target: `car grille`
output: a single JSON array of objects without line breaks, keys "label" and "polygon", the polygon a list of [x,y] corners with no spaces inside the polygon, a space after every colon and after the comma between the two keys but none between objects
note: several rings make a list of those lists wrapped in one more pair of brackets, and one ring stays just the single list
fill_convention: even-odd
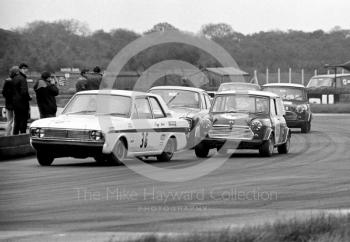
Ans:
[{"label": "car grille", "polygon": [[285,117],[286,120],[297,120],[297,114],[295,112],[287,111]]},{"label": "car grille", "polygon": [[225,139],[249,140],[253,140],[254,134],[251,130],[249,126],[240,126],[236,125],[232,126],[226,125],[221,125],[219,126],[213,126],[213,128],[209,131],[208,135],[210,138]]},{"label": "car grille", "polygon": [[84,140],[88,140],[90,139],[90,135],[89,131],[83,130],[74,130],[56,129],[45,129],[45,138],[60,138],[65,139]]}]

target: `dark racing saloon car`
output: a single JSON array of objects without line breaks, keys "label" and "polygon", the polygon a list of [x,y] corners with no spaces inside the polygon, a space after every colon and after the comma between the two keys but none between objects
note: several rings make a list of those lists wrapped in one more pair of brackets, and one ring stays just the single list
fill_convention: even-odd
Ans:
[{"label": "dark racing saloon car", "polygon": [[275,94],[269,92],[255,91],[248,91],[242,92],[230,91],[218,93],[215,97],[214,102],[209,114],[212,126],[204,140],[195,148],[196,157],[207,157],[210,149],[216,148],[220,152],[230,149],[258,149],[261,156],[272,156],[275,146],[280,154],[285,154],[289,152],[291,133],[283,116],[284,112],[283,103],[280,97]]},{"label": "dark racing saloon car", "polygon": [[272,83],[263,85],[263,90],[266,91],[272,92],[280,96],[283,100],[286,112],[285,118],[287,123],[288,127],[293,128],[301,128],[301,133],[308,133],[311,129],[311,125],[312,115],[308,101],[306,88],[302,85],[298,84],[286,83]]}]

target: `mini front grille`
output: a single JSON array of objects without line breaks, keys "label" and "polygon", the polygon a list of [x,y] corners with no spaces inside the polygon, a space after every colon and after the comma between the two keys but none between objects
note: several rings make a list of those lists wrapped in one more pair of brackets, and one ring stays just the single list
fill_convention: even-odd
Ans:
[{"label": "mini front grille", "polygon": [[208,134],[210,138],[227,139],[250,140],[253,139],[254,135],[249,126],[239,126],[235,125],[231,126],[227,125],[221,125],[219,126],[215,126],[210,130]]}]

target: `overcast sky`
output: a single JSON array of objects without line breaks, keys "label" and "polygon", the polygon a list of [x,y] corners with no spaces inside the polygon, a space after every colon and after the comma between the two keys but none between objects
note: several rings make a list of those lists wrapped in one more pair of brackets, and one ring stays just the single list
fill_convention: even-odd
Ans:
[{"label": "overcast sky", "polygon": [[0,0],[0,28],[9,29],[25,26],[26,23],[38,20],[52,21],[62,19],[76,19],[87,24],[92,31],[99,29],[107,31],[117,28],[125,28],[141,33],[149,29],[155,24],[161,22],[167,22],[182,30],[198,32],[203,24],[224,22],[232,26],[234,30],[246,34],[262,31],[275,30],[286,30],[291,29],[295,30],[312,31],[319,29],[327,31],[338,25],[344,29],[350,29],[350,0],[344,0],[226,0],[108,0]]}]

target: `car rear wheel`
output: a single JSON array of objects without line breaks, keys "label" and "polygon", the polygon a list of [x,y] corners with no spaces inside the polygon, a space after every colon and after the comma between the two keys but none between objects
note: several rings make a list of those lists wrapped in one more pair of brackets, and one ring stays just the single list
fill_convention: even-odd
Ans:
[{"label": "car rear wheel", "polygon": [[161,155],[158,155],[157,158],[158,161],[170,161],[174,154],[176,150],[176,139],[174,138],[170,138],[167,143]]},{"label": "car rear wheel", "polygon": [[289,153],[290,145],[290,137],[289,135],[285,143],[277,147],[279,155],[280,154],[285,154]]},{"label": "car rear wheel", "polygon": [[259,149],[259,152],[261,156],[267,157],[271,157],[273,153],[274,149],[274,139],[272,134],[271,136],[268,140],[264,141],[264,142]]},{"label": "car rear wheel", "polygon": [[311,122],[306,122],[302,125],[301,129],[301,133],[309,133],[311,129]]},{"label": "car rear wheel", "polygon": [[198,158],[205,158],[207,157],[209,153],[209,149],[205,144],[201,143],[199,143],[195,148],[195,153]]},{"label": "car rear wheel", "polygon": [[53,162],[54,161],[54,157],[53,157],[46,153],[42,152],[37,152],[37,157],[38,163],[42,166],[50,166]]}]

